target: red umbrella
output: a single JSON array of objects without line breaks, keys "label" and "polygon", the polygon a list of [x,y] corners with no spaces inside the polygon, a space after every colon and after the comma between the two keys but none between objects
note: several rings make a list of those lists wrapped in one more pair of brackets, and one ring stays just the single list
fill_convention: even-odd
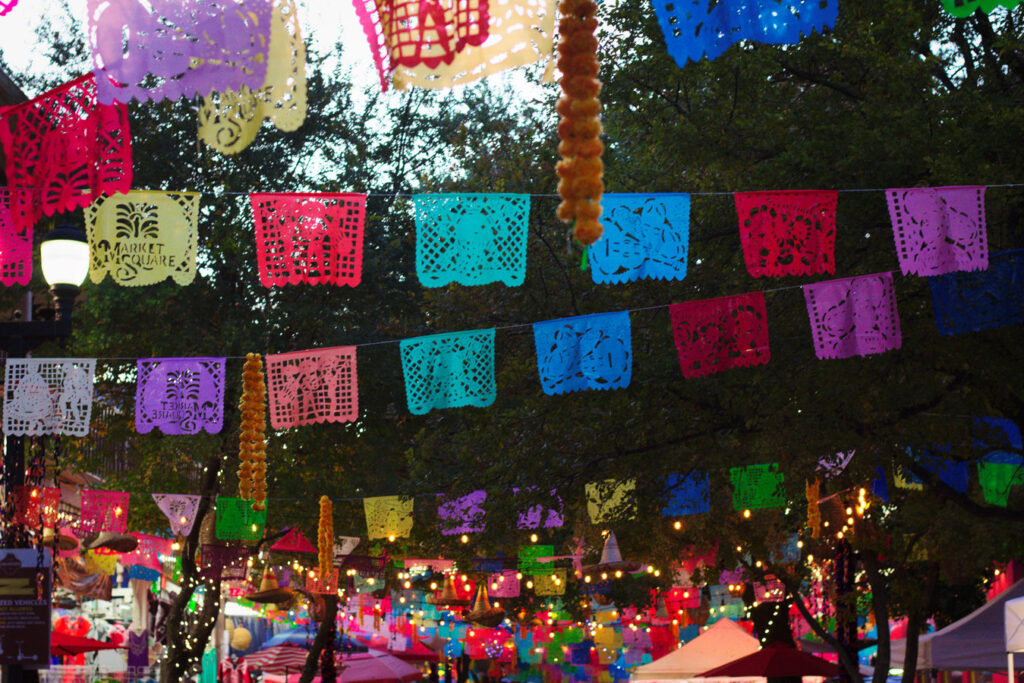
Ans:
[{"label": "red umbrella", "polygon": [[122,648],[126,647],[84,637],[75,636],[54,631],[51,635],[51,656],[73,656],[89,652],[101,650]]},{"label": "red umbrella", "polygon": [[800,651],[790,644],[776,642],[765,646],[760,650],[700,674],[701,678],[744,677],[794,677],[811,676],[834,677],[839,675],[839,667],[812,655]]}]

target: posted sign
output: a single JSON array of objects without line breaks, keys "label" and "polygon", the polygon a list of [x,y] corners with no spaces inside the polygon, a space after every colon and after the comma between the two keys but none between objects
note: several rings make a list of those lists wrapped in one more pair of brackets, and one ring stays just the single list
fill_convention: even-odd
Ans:
[{"label": "posted sign", "polygon": [[17,664],[24,668],[48,668],[50,652],[52,569],[51,550],[44,549],[41,556],[37,549],[0,549],[0,665]]}]

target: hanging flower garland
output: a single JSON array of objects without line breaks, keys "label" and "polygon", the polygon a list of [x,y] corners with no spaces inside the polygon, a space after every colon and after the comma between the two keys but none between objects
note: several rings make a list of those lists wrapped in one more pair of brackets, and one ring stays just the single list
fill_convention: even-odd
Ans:
[{"label": "hanging flower garland", "polygon": [[574,237],[585,246],[591,244],[601,237],[603,230],[600,222],[603,166],[601,159],[604,147],[600,139],[602,128],[600,120],[601,104],[599,98],[601,84],[598,79],[596,3],[592,0],[562,0],[559,6],[562,17],[559,25],[560,35],[558,67],[562,73],[561,84],[563,95],[556,106],[561,118],[558,128],[560,141],[559,150],[562,159],[556,167],[560,178],[559,191],[562,201],[558,209],[558,217],[565,222],[574,222]]},{"label": "hanging flower garland", "polygon": [[326,496],[320,496],[320,514],[318,530],[319,576],[325,586],[328,581],[332,571],[333,537],[333,507],[330,499]]},{"label": "hanging flower garland", "polygon": [[820,485],[820,480],[816,478],[812,481],[807,482],[805,492],[807,503],[807,525],[810,529],[812,538],[816,539],[820,538],[821,528],[821,518],[819,505]]},{"label": "hanging flower garland", "polygon": [[238,471],[239,485],[239,496],[245,500],[253,500],[252,509],[258,511],[265,509],[266,491],[266,443],[265,430],[266,390],[260,354],[248,353],[243,370],[243,393],[240,401],[241,419],[239,450],[240,467]]}]

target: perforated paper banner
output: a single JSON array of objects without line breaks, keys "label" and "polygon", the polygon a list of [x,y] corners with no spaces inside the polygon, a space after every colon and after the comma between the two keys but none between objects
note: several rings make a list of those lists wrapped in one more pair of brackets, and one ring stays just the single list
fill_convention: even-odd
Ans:
[{"label": "perforated paper banner", "polygon": [[837,191],[801,190],[743,193],[735,193],[734,198],[739,221],[739,230],[748,272],[754,277],[778,277],[790,275],[808,275],[835,272],[835,252]]},{"label": "perforated paper banner", "polygon": [[93,386],[96,360],[68,358],[58,359],[40,359],[7,359],[5,373],[3,420],[3,432],[8,435],[29,435],[60,434],[85,437],[89,432],[92,408]]},{"label": "perforated paper banner", "polygon": [[132,158],[127,109],[124,105],[101,105],[97,103],[96,84],[92,75],[86,75],[52,90],[29,101],[0,111],[0,132],[11,198],[10,208],[16,230],[25,232],[43,216],[85,207],[97,197],[130,190],[132,181]]},{"label": "perforated paper banner", "polygon": [[636,514],[636,501],[632,498],[636,487],[636,480],[632,479],[623,481],[611,479],[600,482],[588,482],[585,487],[588,513],[592,522],[598,524],[618,518],[633,519]]},{"label": "perforated paper banner", "polygon": [[489,0],[467,0],[458,3],[453,0],[432,0],[427,4],[406,0],[352,0],[378,70],[382,90],[386,90],[390,74],[399,66],[413,68],[421,65],[428,69],[446,69],[466,47],[482,45],[488,40],[490,23]]},{"label": "perforated paper banner", "polygon": [[302,533],[298,527],[292,527],[285,535],[273,544],[269,549],[284,552],[317,553],[318,551],[306,537]]},{"label": "perforated paper banner", "polygon": [[216,535],[218,539],[254,541],[262,538],[267,516],[267,509],[256,511],[252,509],[252,502],[234,497],[216,497]]},{"label": "perforated paper banner", "polygon": [[179,285],[188,285],[195,280],[197,255],[197,225],[200,194],[191,192],[132,191],[128,193],[99,198],[85,210],[86,231],[90,247],[90,279],[98,285],[108,273],[116,283],[125,286],[151,285],[170,278]]},{"label": "perforated paper banner", "polygon": [[705,0],[651,0],[669,52],[680,67],[684,67],[688,60],[699,61],[705,55],[710,59],[715,59],[731,45],[742,40],[749,40],[772,44],[795,44],[804,36],[833,27],[838,16],[838,0],[731,0],[727,2],[709,3]]},{"label": "perforated paper banner", "polygon": [[20,229],[16,228],[11,208],[11,194],[8,188],[0,186],[0,284],[8,287],[15,284],[26,285],[30,281],[32,272],[32,255],[33,229],[31,224]]},{"label": "perforated paper banner", "polygon": [[754,594],[756,602],[779,602],[783,600],[786,592],[784,584],[777,579],[773,578],[764,582],[755,582],[753,585]]},{"label": "perforated paper banner", "polygon": [[81,505],[80,516],[75,533],[81,538],[93,534],[105,531],[125,533],[130,495],[126,492],[91,490],[86,490],[81,492]]},{"label": "perforated paper banner", "polygon": [[734,368],[755,366],[769,363],[770,353],[766,306],[763,292],[753,292],[748,294],[670,305],[669,311],[682,374],[688,378],[695,378]]},{"label": "perforated paper banner", "polygon": [[200,573],[204,578],[215,580],[233,578],[244,578],[245,574],[248,551],[244,546],[227,546],[208,544],[202,544],[199,561]]},{"label": "perforated paper banner", "polygon": [[603,211],[601,220],[604,230],[602,237],[588,248],[588,258],[594,282],[600,284],[615,284],[644,279],[682,280],[686,276],[689,242],[690,198],[689,194],[656,194],[652,195],[604,194],[601,200]]},{"label": "perforated paper banner", "polygon": [[824,472],[826,478],[833,478],[839,476],[845,469],[855,454],[855,450],[851,450],[844,452],[838,452],[828,456],[825,456],[819,459],[817,469]]},{"label": "perforated paper banner", "polygon": [[960,334],[1008,325],[1024,324],[1024,249],[993,254],[988,270],[979,272],[957,272],[929,279],[933,300],[938,330],[943,335]]},{"label": "perforated paper banner", "polygon": [[60,503],[61,493],[60,489],[56,487],[22,486],[14,486],[13,493],[15,514],[12,522],[34,528],[44,527],[55,528]]},{"label": "perforated paper banner", "polygon": [[176,535],[188,536],[193,526],[201,499],[199,495],[153,493],[152,496],[158,507],[165,515],[169,521],[172,532]]},{"label": "perforated paper banner", "polygon": [[101,574],[108,576],[113,576],[116,572],[116,568],[118,557],[116,554],[101,554],[95,550],[87,550],[84,555],[85,563],[85,568],[92,573]]},{"label": "perforated paper banner", "polygon": [[161,569],[160,555],[168,557],[172,555],[172,540],[151,535],[133,532],[131,535],[138,541],[138,545],[134,551],[122,554],[119,559],[120,563],[124,566],[138,565],[157,570]]},{"label": "perforated paper banner", "polygon": [[494,329],[487,329],[434,335],[402,340],[400,345],[408,408],[414,414],[425,414],[432,409],[468,406],[485,407],[491,405],[497,396],[494,374]]},{"label": "perforated paper banner", "polygon": [[564,595],[566,587],[567,570],[563,568],[552,569],[549,573],[532,576],[534,595],[541,596],[545,596]]},{"label": "perforated paper banner", "polygon": [[328,422],[350,422],[358,418],[358,392],[356,347],[349,346],[266,355],[270,419],[274,429],[286,429],[297,426]]},{"label": "perforated paper banner", "polygon": [[472,533],[483,531],[485,523],[485,512],[481,506],[486,501],[487,493],[483,490],[478,490],[453,500],[446,500],[439,505],[437,512],[440,521],[441,533],[445,535],[452,535]]},{"label": "perforated paper banner", "polygon": [[225,367],[225,358],[157,358],[138,360],[135,417],[136,430],[140,433],[148,433],[155,427],[165,434],[195,434],[205,429],[209,433],[220,433],[223,423]]},{"label": "perforated paper banner", "polygon": [[893,476],[895,487],[908,490],[923,490],[924,486],[922,481],[908,469],[900,465],[893,463]]},{"label": "perforated paper banner", "polygon": [[208,145],[225,154],[234,154],[246,148],[255,138],[265,118],[282,131],[295,131],[303,124],[307,111],[306,52],[302,38],[299,18],[294,0],[275,0],[271,21],[268,66],[265,79],[261,87],[255,90],[245,87],[217,92],[203,98],[198,110],[198,123],[199,137]]},{"label": "perforated paper banner", "polygon": [[533,327],[538,366],[542,388],[546,394],[553,395],[588,389],[614,389],[627,387],[631,381],[632,359],[631,332],[629,314],[625,311],[566,318],[535,323]]},{"label": "perforated paper banner", "polygon": [[966,494],[969,483],[969,462],[961,461],[944,454],[952,450],[951,446],[938,446],[932,445],[926,450],[915,449],[907,447],[907,451],[921,466],[937,476],[940,481],[962,494]]},{"label": "perforated paper banner", "polygon": [[520,286],[525,279],[527,230],[530,201],[529,195],[505,194],[423,194],[413,196],[416,219],[416,269],[421,284],[426,287],[437,287],[448,284],[479,285],[501,282],[509,286]]},{"label": "perforated paper banner", "polygon": [[998,7],[1004,7],[1008,9],[1012,9],[1018,5],[1021,0],[942,0],[942,4],[945,10],[950,14],[954,16],[963,18],[971,16],[975,11],[979,9],[987,14],[991,12]]},{"label": "perforated paper banner", "polygon": [[488,24],[489,36],[485,44],[465,46],[449,64],[439,64],[432,69],[422,65],[415,67],[397,66],[392,77],[394,88],[401,89],[409,87],[442,88],[469,82],[512,68],[534,63],[552,56],[556,5],[555,0],[488,0]]},{"label": "perforated paper banner", "polygon": [[[517,528],[522,529],[553,528],[559,528],[563,526],[564,520],[562,511],[563,507],[562,499],[552,489],[548,495],[555,503],[555,507],[549,507],[541,505],[534,505],[524,512],[518,514]],[[519,495],[521,490],[513,487],[513,496]]]},{"label": "perforated paper banner", "polygon": [[541,574],[550,570],[553,565],[549,562],[540,562],[537,558],[546,557],[550,557],[554,555],[554,545],[531,545],[529,546],[520,546],[518,553],[518,568],[521,573],[534,575]]},{"label": "perforated paper banner", "polygon": [[414,499],[399,496],[364,497],[363,502],[369,539],[396,537],[409,537],[413,526]]},{"label": "perforated paper banner", "polygon": [[899,263],[903,274],[934,276],[952,272],[986,270],[989,262],[984,200],[985,187],[980,186],[889,189],[886,194]]},{"label": "perforated paper banner", "polygon": [[310,593],[331,594],[337,593],[338,589],[339,570],[335,567],[326,579],[313,571],[307,574],[305,586],[306,592]]},{"label": "perforated paper banner", "polygon": [[139,0],[88,0],[89,41],[102,102],[140,100],[177,99],[181,97],[206,96],[211,92],[246,87],[256,89],[262,86],[267,72],[271,9],[271,0],[150,0],[145,5]]},{"label": "perforated paper banner", "polygon": [[730,480],[734,489],[733,494],[733,505],[735,510],[758,509],[784,506],[786,502],[783,473],[779,471],[779,467],[777,463],[730,468]]},{"label": "perforated paper banner", "polygon": [[1003,507],[1007,506],[1010,493],[1013,486],[1024,484],[1024,460],[1017,454],[996,451],[988,454],[977,464],[977,470],[979,482],[986,503]]},{"label": "perforated paper banner", "polygon": [[803,286],[816,354],[819,359],[835,359],[870,355],[901,348],[902,342],[900,323],[891,272],[820,282]]},{"label": "perforated paper banner", "polygon": [[692,471],[687,474],[671,474],[666,478],[665,485],[667,492],[665,503],[662,514],[666,516],[679,516],[704,513],[710,509],[710,499],[708,472]]},{"label": "perforated paper banner", "polygon": [[514,598],[519,596],[521,588],[519,579],[516,570],[504,570],[498,573],[488,576],[488,587],[489,593],[492,598]]},{"label": "perforated paper banner", "polygon": [[255,193],[250,196],[256,231],[257,259],[261,283],[266,287],[282,286],[288,284],[332,284],[338,286],[356,286],[361,282],[362,270],[366,195],[351,193]]}]

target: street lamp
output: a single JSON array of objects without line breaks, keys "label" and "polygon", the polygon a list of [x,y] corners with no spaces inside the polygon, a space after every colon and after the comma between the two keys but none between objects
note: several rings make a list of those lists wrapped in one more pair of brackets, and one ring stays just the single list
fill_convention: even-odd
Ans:
[{"label": "street lamp", "polygon": [[[8,358],[25,358],[30,351],[46,341],[57,341],[63,346],[73,331],[71,321],[73,305],[88,272],[89,250],[85,234],[73,224],[64,223],[47,233],[41,240],[40,258],[43,275],[55,300],[55,312],[52,320],[32,320],[32,290],[27,292],[23,314],[16,313],[13,321],[0,322],[0,350],[6,352]],[[25,442],[23,436],[7,436],[4,442],[3,473],[5,495],[10,496],[15,486],[23,486],[25,482]],[[15,683],[38,681],[38,673],[18,665],[4,666],[4,681]]]}]

